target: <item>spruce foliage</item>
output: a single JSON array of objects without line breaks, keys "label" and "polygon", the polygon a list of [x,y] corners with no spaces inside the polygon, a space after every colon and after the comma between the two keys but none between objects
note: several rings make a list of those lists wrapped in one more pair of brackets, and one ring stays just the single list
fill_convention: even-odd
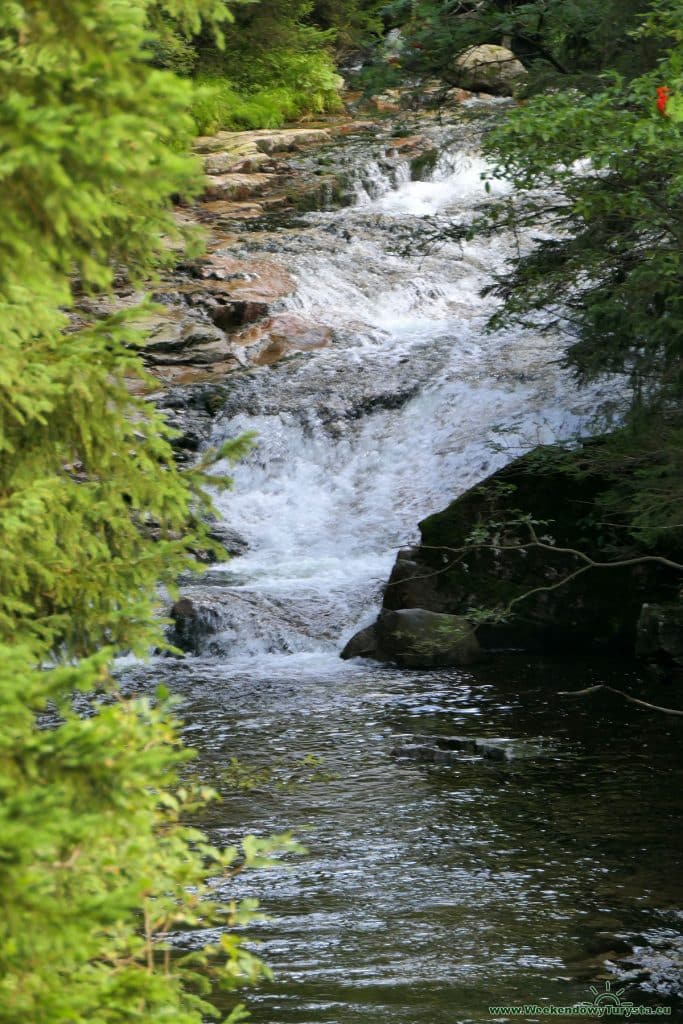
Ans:
[{"label": "spruce foliage", "polygon": [[[188,87],[169,73],[148,66],[158,38],[152,26],[162,13],[196,33],[202,17],[218,30],[228,15],[220,0],[170,0],[152,5],[146,0],[9,1],[0,7],[0,672],[0,881],[5,906],[0,924],[0,1023],[115,1024],[136,1020],[197,1024],[213,1011],[207,997],[213,970],[228,987],[261,976],[265,969],[227,933],[220,949],[182,959],[165,952],[157,937],[193,925],[244,923],[254,908],[204,901],[206,873],[226,874],[266,862],[269,850],[293,843],[246,840],[243,850],[216,851],[180,818],[212,795],[178,789],[178,771],[187,759],[167,700],[123,700],[108,672],[112,656],[121,651],[143,652],[162,642],[156,587],[192,565],[191,550],[207,542],[197,514],[210,505],[203,489],[211,457],[194,470],[181,473],[174,463],[168,426],[149,404],[130,395],[126,379],[144,375],[136,349],[143,341],[139,309],[90,324],[72,316],[76,293],[107,293],[118,273],[143,286],[170,257],[169,240],[178,238],[169,197],[194,194],[200,187],[199,168],[186,147],[192,131]],[[99,691],[86,716],[74,714],[70,694]]]},{"label": "spruce foliage", "polygon": [[[541,96],[515,111],[488,137],[487,146],[497,177],[512,180],[516,188],[511,199],[496,203],[477,228],[496,231],[501,224],[532,227],[542,222],[551,232],[515,264],[514,273],[499,281],[497,289],[506,302],[491,326],[514,321],[544,329],[559,321],[575,333],[568,360],[586,382],[605,374],[616,374],[629,380],[631,401],[622,428],[601,445],[572,459],[572,471],[602,472],[609,484],[599,500],[604,517],[625,525],[625,538],[650,546],[679,549],[683,538],[680,510],[683,500],[683,60],[683,0],[657,0],[636,32],[660,56],[652,68],[628,81],[614,72],[604,76],[597,90],[586,94],[573,89]],[[665,87],[670,98],[662,111],[658,96]]]}]

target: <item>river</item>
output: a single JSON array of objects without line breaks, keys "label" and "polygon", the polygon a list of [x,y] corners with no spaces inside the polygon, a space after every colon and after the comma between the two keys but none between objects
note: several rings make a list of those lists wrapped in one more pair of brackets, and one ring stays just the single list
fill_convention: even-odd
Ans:
[{"label": "river", "polygon": [[[621,681],[633,668],[611,664],[553,664],[516,655],[466,671],[411,672],[338,657],[345,640],[374,616],[397,549],[415,540],[417,522],[525,449],[582,431],[610,395],[610,382],[580,393],[560,363],[567,337],[516,329],[489,335],[484,328],[496,299],[479,294],[493,271],[503,271],[516,239],[417,245],[443,224],[470,219],[486,198],[475,126],[462,122],[436,128],[441,155],[427,181],[411,181],[407,160],[385,164],[351,140],[355,203],[245,236],[245,251],[266,252],[293,273],[297,289],[281,305],[332,331],[328,347],[234,377],[213,441],[255,430],[259,441],[251,455],[233,471],[235,489],[217,499],[222,520],[248,544],[246,552],[182,588],[212,610],[199,654],[129,669],[137,685],[162,678],[180,698],[187,740],[199,750],[198,772],[225,795],[204,822],[213,839],[225,845],[250,830],[263,835],[292,828],[309,847],[309,856],[239,881],[237,895],[256,895],[272,919],[251,929],[277,979],[246,998],[258,1024],[422,1024],[491,1020],[490,1005],[589,1001],[609,983],[622,1000],[666,1004],[683,1020],[678,994],[683,953],[680,826],[683,792],[678,722],[620,705],[613,696],[570,702],[554,693],[596,681]],[[467,753],[447,764],[416,764],[391,755],[398,737],[413,735],[505,739],[513,755],[501,763]],[[208,938],[199,933],[179,940],[183,946]],[[241,772],[250,788],[235,785]]]}]

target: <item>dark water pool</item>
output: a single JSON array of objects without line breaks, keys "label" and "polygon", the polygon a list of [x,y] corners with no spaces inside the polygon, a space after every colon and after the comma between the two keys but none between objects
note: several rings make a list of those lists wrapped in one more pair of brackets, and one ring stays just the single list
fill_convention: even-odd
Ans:
[{"label": "dark water pool", "polygon": [[[164,678],[181,698],[187,738],[199,751],[199,772],[225,796],[204,823],[215,841],[226,844],[248,831],[265,834],[292,829],[303,837],[310,854],[284,867],[243,877],[236,894],[257,896],[272,919],[251,929],[277,979],[246,997],[256,1024],[355,1024],[366,1021],[394,1024],[449,1024],[493,1019],[488,1007],[512,1003],[565,1004],[593,999],[609,985],[622,1001],[670,1007],[672,1020],[683,1020],[680,991],[683,960],[682,721],[638,709],[606,693],[571,702],[554,694],[601,681],[628,686],[631,672],[613,664],[567,665],[510,657],[467,672],[409,673],[357,663],[345,666],[327,657],[274,658],[256,671],[199,659],[156,662],[137,679]],[[446,765],[399,760],[391,752],[402,736],[507,739],[513,758],[496,762],[467,752]],[[657,695],[675,705],[675,693]],[[252,788],[238,788],[238,776]]]}]

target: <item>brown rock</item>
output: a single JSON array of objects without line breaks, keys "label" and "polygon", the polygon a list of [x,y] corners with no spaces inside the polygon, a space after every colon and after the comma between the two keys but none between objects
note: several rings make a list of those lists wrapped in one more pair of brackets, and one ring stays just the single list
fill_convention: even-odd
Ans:
[{"label": "brown rock", "polygon": [[324,347],[330,342],[333,336],[332,329],[309,321],[293,313],[283,313],[271,317],[240,332],[233,337],[233,343],[245,348],[247,360],[256,365],[270,365],[288,354],[310,351]]},{"label": "brown rock", "polygon": [[224,199],[244,200],[260,194],[273,185],[277,180],[274,175],[262,173],[242,174],[236,173],[216,174],[208,179],[205,196],[210,199]]},{"label": "brown rock", "polygon": [[421,150],[426,146],[430,145],[424,135],[416,135],[412,136],[390,139],[388,151],[405,152],[413,152],[417,150]]},{"label": "brown rock", "polygon": [[264,258],[244,259],[221,253],[214,253],[193,263],[190,268],[194,276],[203,279],[202,290],[223,294],[233,299],[262,302],[273,302],[284,297],[292,292],[295,286],[294,281],[284,268],[277,263]]}]

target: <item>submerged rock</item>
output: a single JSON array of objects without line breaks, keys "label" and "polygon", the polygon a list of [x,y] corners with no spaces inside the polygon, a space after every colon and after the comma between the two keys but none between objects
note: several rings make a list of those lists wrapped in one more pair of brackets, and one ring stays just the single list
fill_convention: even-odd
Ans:
[{"label": "submerged rock", "polygon": [[507,738],[485,738],[454,736],[428,736],[410,735],[400,739],[390,752],[393,757],[412,760],[422,763],[445,764],[456,764],[474,758],[497,762],[507,762],[523,759],[535,759],[544,755],[544,751],[541,745]]}]

